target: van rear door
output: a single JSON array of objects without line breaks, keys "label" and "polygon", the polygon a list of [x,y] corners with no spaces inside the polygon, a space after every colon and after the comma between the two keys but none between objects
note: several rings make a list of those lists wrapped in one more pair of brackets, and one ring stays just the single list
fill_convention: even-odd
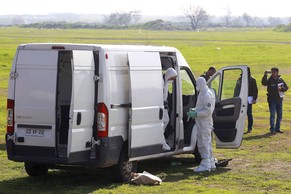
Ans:
[{"label": "van rear door", "polygon": [[129,135],[129,156],[130,158],[160,153],[162,148],[163,133],[163,82],[160,55],[156,52],[133,52],[128,54],[130,82],[130,98],[131,106],[130,110]]},{"label": "van rear door", "polygon": [[214,132],[216,136],[216,148],[237,148],[241,145],[244,129],[247,111],[248,87],[248,79],[247,66],[229,66],[221,69],[207,82],[207,84],[215,94],[216,100],[216,106],[213,115]]},{"label": "van rear door", "polygon": [[69,116],[70,120],[69,124],[68,149],[69,162],[77,162],[86,161],[90,159],[90,144],[92,136],[92,132],[94,112],[94,87],[95,89],[94,80],[94,59],[92,51],[77,51],[73,50],[72,73],[72,92],[70,112]]},{"label": "van rear door", "polygon": [[58,53],[57,51],[35,50],[19,50],[16,63],[15,86],[15,134],[16,138],[15,145],[16,145],[15,152],[16,155],[34,156],[55,156],[55,139],[56,118],[56,89],[57,73]]}]

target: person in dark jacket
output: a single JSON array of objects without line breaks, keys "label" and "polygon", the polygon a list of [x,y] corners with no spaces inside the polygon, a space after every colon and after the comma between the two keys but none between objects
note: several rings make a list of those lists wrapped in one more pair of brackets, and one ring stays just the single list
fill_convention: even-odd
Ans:
[{"label": "person in dark jacket", "polygon": [[205,73],[200,76],[201,77],[203,77],[206,81],[207,82],[210,78],[212,75],[216,73],[216,68],[212,66],[210,67],[209,68],[207,72],[203,72]]},{"label": "person in dark jacket", "polygon": [[[261,81],[262,85],[267,86],[267,99],[269,107],[270,117],[270,131],[272,134],[276,132],[281,133],[283,133],[280,129],[281,122],[282,118],[282,110],[284,91],[285,93],[288,89],[287,85],[284,81],[279,74],[279,70],[276,66],[271,69],[271,75],[269,78],[267,77],[268,71],[265,71],[264,76],[263,76]],[[275,114],[277,114],[276,123],[275,122]]]},{"label": "person in dark jacket", "polygon": [[253,123],[252,106],[254,103],[255,105],[258,97],[258,90],[256,80],[255,78],[251,76],[251,72],[249,66],[248,68],[249,85],[248,94],[248,106],[247,110],[248,124],[248,131],[246,132],[250,133],[252,131]]},{"label": "person in dark jacket", "polygon": [[[248,85],[249,83],[248,90],[248,105],[247,110],[248,124],[248,128],[247,133],[249,133],[252,131],[253,123],[252,105],[257,103],[256,102],[258,97],[258,90],[256,80],[255,78],[251,76],[251,72],[249,67],[247,67],[248,73]],[[235,98],[237,96],[239,96],[240,86],[241,88],[241,82],[242,78],[240,77],[237,81],[235,90],[234,94]]]}]

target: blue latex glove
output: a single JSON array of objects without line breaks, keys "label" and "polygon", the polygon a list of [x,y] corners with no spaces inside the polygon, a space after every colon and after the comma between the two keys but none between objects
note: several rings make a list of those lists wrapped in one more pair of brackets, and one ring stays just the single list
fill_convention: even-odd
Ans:
[{"label": "blue latex glove", "polygon": [[187,116],[193,118],[197,117],[197,113],[195,109],[193,108],[189,108],[191,109],[187,112]]}]

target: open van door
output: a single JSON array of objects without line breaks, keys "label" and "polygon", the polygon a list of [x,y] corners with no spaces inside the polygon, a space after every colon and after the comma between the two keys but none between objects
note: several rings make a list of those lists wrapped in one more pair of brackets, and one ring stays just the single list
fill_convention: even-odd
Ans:
[{"label": "open van door", "polygon": [[15,79],[15,135],[17,138],[15,144],[15,155],[23,155],[36,157],[55,157],[55,132],[56,124],[55,120],[56,114],[56,83],[57,71],[58,51],[42,50],[19,49],[15,73],[10,75],[10,79]]},{"label": "open van door", "polygon": [[78,162],[85,161],[90,159],[90,146],[86,146],[86,142],[91,142],[92,135],[92,131],[94,112],[94,72],[94,59],[92,51],[73,51],[72,68],[72,91],[70,112],[69,116],[70,118],[69,127],[68,146],[68,150],[69,162]]},{"label": "open van door", "polygon": [[213,113],[214,132],[216,136],[216,148],[237,148],[241,145],[244,129],[246,116],[247,112],[248,86],[248,77],[247,66],[229,66],[219,70],[207,83],[208,87],[215,93],[216,100],[216,104],[215,109]]},{"label": "open van door", "polygon": [[129,115],[130,119],[129,124],[129,157],[131,158],[159,153],[162,151],[163,129],[163,82],[160,55],[156,52],[131,52],[133,53],[128,53],[130,86],[130,98],[131,106]]}]

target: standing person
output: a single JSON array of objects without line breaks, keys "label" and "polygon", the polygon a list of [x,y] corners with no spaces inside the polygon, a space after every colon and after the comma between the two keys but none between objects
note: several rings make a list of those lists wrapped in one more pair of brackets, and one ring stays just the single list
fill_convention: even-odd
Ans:
[{"label": "standing person", "polygon": [[[272,134],[276,132],[281,133],[283,133],[280,129],[281,122],[282,118],[283,98],[284,94],[288,89],[288,87],[284,81],[279,74],[279,70],[276,66],[271,69],[271,75],[268,79],[267,77],[268,71],[265,71],[264,76],[263,76],[261,81],[262,85],[267,86],[267,99],[269,107],[270,117],[270,133],[273,133]],[[275,114],[277,114],[276,123],[275,122]]]},{"label": "standing person", "polygon": [[[163,113],[164,117],[163,119],[164,129],[164,133],[169,121],[169,110],[167,98],[168,98],[168,90],[169,84],[170,84],[175,80],[177,76],[177,72],[172,68],[168,68],[165,74],[164,81],[164,89],[163,93],[164,107]],[[167,150],[167,151],[171,149],[169,145],[166,142],[165,137],[163,137],[163,143],[162,141],[163,146],[163,150]]]},{"label": "standing person", "polygon": [[216,68],[212,66],[211,68],[210,66],[207,72],[203,72],[205,73],[200,76],[201,77],[203,77],[206,81],[207,82],[210,78],[212,75],[216,73]]},{"label": "standing person", "polygon": [[248,79],[249,83],[248,96],[248,105],[247,109],[248,125],[248,131],[246,132],[250,133],[252,131],[253,123],[252,105],[257,103],[256,102],[258,97],[258,90],[256,80],[255,78],[251,76],[251,72],[249,66],[248,69]]},{"label": "standing person", "polygon": [[214,170],[216,168],[215,164],[215,160],[212,155],[212,148],[211,133],[213,129],[213,121],[212,116],[215,106],[215,97],[206,84],[206,81],[203,77],[198,78],[196,83],[197,85],[197,89],[199,93],[196,106],[193,110],[191,107],[190,111],[186,114],[190,117],[195,117],[195,127],[197,128],[197,132],[198,150],[201,156],[202,160],[200,164],[193,172],[201,172]]},{"label": "standing person", "polygon": [[[248,124],[248,128],[247,133],[249,133],[252,131],[253,123],[252,106],[254,103],[255,105],[258,97],[258,90],[257,86],[256,79],[251,76],[251,72],[249,67],[247,67],[248,73],[248,83],[249,87],[248,92],[248,105],[247,110]],[[237,81],[234,94],[234,97],[239,96],[240,89],[241,85],[241,79],[242,81],[241,75],[240,77]]]}]

